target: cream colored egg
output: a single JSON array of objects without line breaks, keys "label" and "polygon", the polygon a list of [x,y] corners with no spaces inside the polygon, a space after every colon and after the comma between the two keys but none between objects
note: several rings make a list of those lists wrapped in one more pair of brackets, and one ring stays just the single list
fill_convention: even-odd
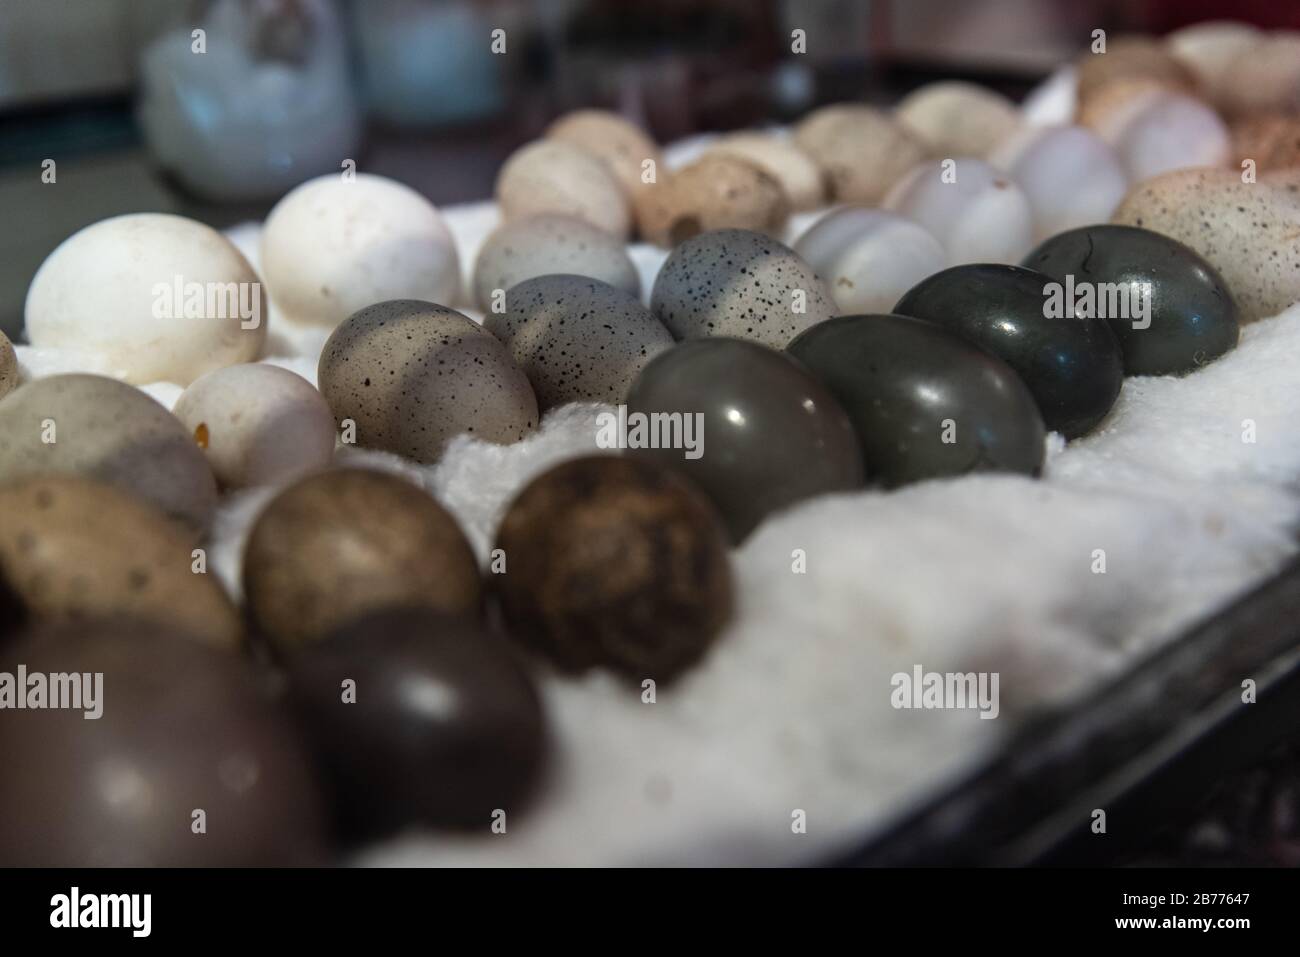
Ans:
[{"label": "cream colored egg", "polygon": [[822,170],[830,199],[837,202],[871,204],[877,203],[898,179],[927,156],[926,146],[897,121],[882,111],[861,104],[839,104],[821,108],[808,116],[795,128],[795,144],[810,155]]},{"label": "cream colored egg", "polygon": [[26,335],[33,347],[91,352],[112,375],[134,383],[169,381],[186,384],[209,370],[257,358],[266,335],[267,309],[261,282],[247,261],[223,235],[203,224],[180,216],[148,213],[118,216],[89,225],[62,242],[45,260],[29,287],[25,308]]},{"label": "cream colored egg", "polygon": [[1193,92],[1197,89],[1195,76],[1159,42],[1150,37],[1129,35],[1109,38],[1103,51],[1093,52],[1091,47],[1077,58],[1078,80],[1077,94],[1080,104],[1085,103],[1105,85],[1120,79],[1145,79],[1158,82],[1169,89]]},{"label": "cream colored egg", "polygon": [[529,143],[512,154],[501,169],[496,182],[496,195],[504,219],[508,221],[545,213],[559,213],[577,217],[620,238],[627,237],[631,222],[629,204],[621,185],[604,161],[580,147],[564,141],[547,139]]},{"label": "cream colored egg", "polygon": [[998,93],[975,84],[956,81],[942,81],[925,85],[904,98],[895,109],[895,117],[927,145],[930,155],[937,158],[963,156],[984,157],[1015,131],[1020,121],[1019,113],[1014,103]]},{"label": "cream colored egg", "polygon": [[350,178],[332,174],[308,181],[287,194],[271,211],[261,237],[261,264],[274,304],[292,321],[334,327],[358,309],[377,301],[404,297],[451,303],[459,297],[459,262],[454,240],[437,209],[416,191],[384,177],[360,173]]},{"label": "cream colored egg", "polygon": [[1300,32],[1277,31],[1244,49],[1234,57],[1226,71],[1221,96],[1221,106],[1227,114],[1238,115],[1271,111],[1300,112]]},{"label": "cream colored egg", "polygon": [[639,127],[614,112],[592,109],[584,109],[568,113],[556,120],[546,131],[546,138],[571,144],[599,158],[613,174],[629,199],[646,183],[647,177],[657,178],[664,165],[658,145]]},{"label": "cream colored egg", "polygon": [[748,132],[725,136],[710,145],[705,153],[730,156],[749,162],[777,181],[783,190],[793,212],[818,208],[825,203],[825,192],[820,169],[812,159],[790,140],[771,134]]},{"label": "cream colored egg", "polygon": [[178,399],[173,411],[203,450],[220,484],[229,488],[274,484],[329,465],[335,447],[335,423],[330,408],[321,394],[306,379],[286,369],[264,364],[242,364],[214,371],[193,382]]},{"label": "cream colored egg", "polygon": [[729,155],[704,155],[691,164],[673,173],[638,195],[636,209],[638,227],[644,239],[668,248],[703,232],[722,229],[743,229],[775,234],[780,231],[788,218],[789,202],[779,183],[753,164]]},{"label": "cream colored egg", "polygon": [[1180,63],[1196,77],[1201,89],[1211,102],[1219,104],[1231,72],[1233,60],[1263,37],[1263,33],[1256,26],[1236,21],[1218,20],[1200,22],[1171,32],[1165,39],[1166,48]]}]

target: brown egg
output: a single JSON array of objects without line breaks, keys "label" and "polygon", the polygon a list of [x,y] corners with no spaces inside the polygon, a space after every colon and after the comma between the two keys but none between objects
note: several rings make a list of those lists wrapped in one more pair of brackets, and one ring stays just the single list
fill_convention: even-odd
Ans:
[{"label": "brown egg", "polygon": [[320,472],[301,480],[277,495],[256,519],[244,554],[243,581],[248,613],[263,634],[282,652],[317,640],[366,613],[391,606],[413,606],[455,616],[476,614],[480,603],[480,578],[475,556],[455,519],[432,497],[408,481],[383,472],[348,468]]},{"label": "brown egg", "polygon": [[708,154],[639,193],[635,209],[640,234],[647,240],[663,247],[671,247],[702,232],[726,228],[740,228],[773,233],[783,228],[789,214],[789,202],[778,181],[750,162],[728,155]]},{"label": "brown egg", "polygon": [[634,681],[670,679],[702,657],[731,615],[733,596],[726,536],[717,514],[701,493],[674,472],[638,459],[602,455],[569,460],[534,479],[510,505],[499,528],[496,545],[504,551],[505,571],[492,579],[512,635],[566,671],[579,672],[595,667],[609,668]]},{"label": "brown egg", "polygon": [[1199,91],[1194,75],[1160,43],[1151,38],[1139,36],[1118,36],[1108,40],[1105,52],[1097,53],[1087,50],[1077,58],[1078,76],[1077,97],[1080,104],[1086,103],[1104,86],[1117,80],[1146,79],[1157,82],[1171,90],[1195,95]]},{"label": "brown egg", "polygon": [[19,371],[16,354],[11,342],[5,333],[0,332],[0,398],[8,394],[18,385]]},{"label": "brown egg", "polygon": [[1255,161],[1257,175],[1300,166],[1300,115],[1274,112],[1251,115],[1238,120],[1231,127],[1233,150],[1231,164],[1240,170],[1242,161],[1249,159]]},{"label": "brown egg", "polygon": [[643,177],[647,169],[646,160],[652,161],[656,178],[664,170],[663,157],[657,145],[642,129],[615,113],[594,109],[572,111],[557,119],[546,131],[546,137],[573,145],[599,158],[609,169],[621,186],[629,200],[646,184]]},{"label": "brown egg", "polygon": [[812,113],[797,126],[794,134],[796,145],[810,155],[822,170],[829,196],[835,202],[875,205],[904,174],[927,157],[927,146],[892,117],[882,111],[860,104],[839,104],[824,107]]},{"label": "brown egg", "polygon": [[0,574],[28,617],[36,621],[59,621],[122,615],[171,625],[215,646],[234,648],[240,641],[242,629],[238,614],[203,555],[196,555],[190,531],[155,509],[113,486],[73,476],[42,476],[0,487]]},{"label": "brown egg", "polygon": [[1300,112],[1300,32],[1277,31],[1245,49],[1232,60],[1222,92],[1222,107],[1225,113],[1234,116],[1273,111]]},{"label": "brown egg", "polygon": [[778,181],[793,211],[802,211],[819,208],[825,204],[825,188],[820,169],[813,160],[790,140],[772,134],[756,132],[742,132],[725,136],[709,145],[706,153],[728,155],[751,163]]},{"label": "brown egg", "polygon": [[627,237],[631,222],[629,204],[623,188],[609,168],[600,158],[568,142],[549,139],[526,144],[510,156],[499,172],[496,184],[496,195],[504,220],[511,221],[538,214],[559,213],[577,217],[620,238]]}]

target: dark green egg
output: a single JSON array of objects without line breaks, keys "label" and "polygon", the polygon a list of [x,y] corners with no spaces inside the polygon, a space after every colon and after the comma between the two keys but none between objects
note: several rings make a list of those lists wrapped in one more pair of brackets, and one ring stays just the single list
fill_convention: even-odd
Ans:
[{"label": "dark green egg", "polygon": [[630,455],[647,458],[682,472],[711,498],[720,511],[733,541],[741,541],[765,516],[795,502],[820,494],[859,487],[864,480],[859,444],[849,417],[823,385],[788,355],[753,342],[728,338],[706,338],[683,341],[652,360],[639,374],[626,398],[629,415],[640,414],[642,422],[693,422],[697,448],[629,448]]},{"label": "dark green egg", "polygon": [[959,475],[976,471],[1007,471],[1038,475],[1042,465],[1046,434],[1042,417],[1028,388],[1006,363],[934,323],[896,315],[840,316],[815,325],[797,337],[787,349],[819,378],[847,411],[858,434],[867,471],[890,487],[930,478]]},{"label": "dark green egg", "polygon": [[[1136,227],[1120,225],[1094,225],[1067,231],[1045,241],[1025,258],[1022,265],[1047,274],[1063,286],[1062,301],[1077,303],[1091,286],[1097,314],[1107,319],[1121,346],[1126,375],[1181,375],[1201,367],[1235,347],[1239,336],[1239,311],[1232,294],[1218,272],[1192,249],[1162,234]],[[1112,297],[1112,291],[1149,290],[1149,311],[1129,307],[1127,315],[1121,314],[1125,297]]]},{"label": "dark green egg", "polygon": [[1105,319],[1073,316],[1049,317],[1045,311],[1049,287],[1057,281],[1039,272],[1011,265],[975,264],[954,267],[934,274],[911,289],[896,306],[893,312],[937,323],[1005,361],[1018,373],[1034,396],[1047,427],[1071,438],[1087,433],[1106,415],[1118,396],[1123,378],[1123,357],[1117,340]]}]

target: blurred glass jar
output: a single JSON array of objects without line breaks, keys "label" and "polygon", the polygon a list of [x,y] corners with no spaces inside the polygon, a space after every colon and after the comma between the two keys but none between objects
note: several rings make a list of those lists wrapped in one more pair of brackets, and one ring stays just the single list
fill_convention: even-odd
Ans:
[{"label": "blurred glass jar", "polygon": [[465,0],[369,0],[351,5],[367,102],[372,116],[398,126],[429,126],[468,122],[488,118],[500,112],[505,102],[504,62],[509,58],[492,53],[493,29],[505,29],[505,22],[492,22],[485,12]]},{"label": "blurred glass jar", "polygon": [[346,41],[333,0],[215,0],[201,26],[205,35],[196,38],[194,24],[175,27],[158,37],[142,54],[139,118],[147,143],[160,164],[197,195],[220,201],[244,201],[277,197],[310,177],[341,168],[344,160],[356,158],[362,136],[362,117],[349,72]]}]

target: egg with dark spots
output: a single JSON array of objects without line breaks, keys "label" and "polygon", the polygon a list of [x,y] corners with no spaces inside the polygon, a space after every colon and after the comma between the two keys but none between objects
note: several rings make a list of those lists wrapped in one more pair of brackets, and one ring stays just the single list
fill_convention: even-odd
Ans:
[{"label": "egg with dark spots", "polygon": [[1045,311],[1055,279],[1032,270],[1008,265],[978,264],[950,268],[920,282],[899,300],[892,312],[935,322],[1005,361],[1019,374],[1033,394],[1048,428],[1071,438],[1087,433],[1103,419],[1119,395],[1123,378],[1123,357],[1117,340],[1104,318],[1069,315],[1049,317]]},{"label": "egg with dark spots", "polygon": [[43,476],[11,483],[0,489],[0,580],[22,617],[36,624],[121,616],[168,625],[209,644],[228,649],[238,646],[243,632],[239,615],[208,564],[206,554],[195,550],[192,532],[153,507],[110,485],[75,476]]},{"label": "egg with dark spots", "polygon": [[703,657],[732,614],[733,588],[726,538],[721,522],[706,498],[677,473],[645,461],[609,454],[569,460],[533,479],[508,507],[497,533],[496,547],[502,550],[506,571],[491,578],[512,637],[568,673],[606,668],[634,682],[670,680]]},{"label": "egg with dark spots", "polygon": [[1023,265],[1047,274],[1061,285],[1061,302],[1077,312],[1087,310],[1106,319],[1119,342],[1124,358],[1125,372],[1130,375],[1181,375],[1197,369],[1235,347],[1239,337],[1239,315],[1235,299],[1220,275],[1208,262],[1187,246],[1152,230],[1120,225],[1095,225],[1072,230],[1048,239],[1026,257]]},{"label": "egg with dark spots", "polygon": [[784,227],[790,211],[790,202],[779,181],[754,163],[728,154],[708,153],[681,169],[664,174],[635,195],[634,213],[643,239],[663,247],[670,247],[706,231],[735,228],[777,233]]},{"label": "egg with dark spots", "polygon": [[478,305],[486,313],[491,313],[499,296],[522,281],[549,274],[571,274],[598,279],[639,298],[641,290],[640,277],[622,241],[578,218],[559,214],[543,214],[502,224],[486,241],[477,257],[473,285]]},{"label": "egg with dark spots", "polygon": [[506,294],[504,314],[488,313],[484,326],[500,339],[531,382],[541,411],[569,401],[621,402],[635,376],[650,360],[673,344],[673,338],[664,325],[631,294],[600,281],[576,275],[550,275],[530,279],[512,287]]},{"label": "egg with dark spots", "polygon": [[678,340],[708,336],[723,336],[753,340],[775,348],[784,348],[797,334],[835,314],[835,303],[820,276],[790,248],[763,234],[745,230],[727,229],[704,233],[677,246],[660,269],[652,291],[651,309]]},{"label": "egg with dark spots", "polygon": [[790,345],[789,352],[816,376],[847,412],[859,436],[868,473],[887,488],[916,481],[986,471],[1003,471],[1039,475],[1045,452],[1046,429],[1032,394],[1008,364],[932,322],[896,315],[839,316],[805,332]]},{"label": "egg with dark spots", "polygon": [[217,501],[217,481],[201,449],[181,422],[153,398],[133,386],[108,377],[85,374],[65,374],[35,380],[19,387],[0,402],[0,481],[50,474],[82,476],[115,485],[183,522],[196,534],[208,527]]},{"label": "egg with dark spots", "polygon": [[243,566],[243,583],[248,612],[260,631],[280,652],[291,652],[372,611],[393,606],[417,606],[450,616],[474,617],[481,602],[479,572],[473,553],[456,520],[431,496],[403,478],[372,470],[344,468],[318,473],[301,480],[277,495],[257,517],[247,542]]},{"label": "egg with dark spots", "polygon": [[538,423],[538,403],[527,378],[498,339],[463,314],[443,306],[416,300],[391,300],[360,309],[334,330],[323,348],[318,368],[318,385],[345,436],[348,422],[354,423],[357,445],[392,452],[427,464],[438,460],[447,442],[461,433],[503,445],[530,435]]}]

